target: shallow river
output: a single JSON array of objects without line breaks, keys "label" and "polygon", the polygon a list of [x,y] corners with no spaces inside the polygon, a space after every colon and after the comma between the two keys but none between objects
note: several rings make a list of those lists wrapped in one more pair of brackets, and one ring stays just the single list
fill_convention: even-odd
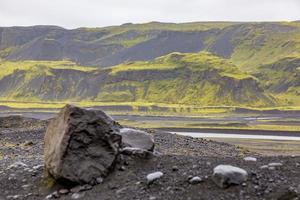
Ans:
[{"label": "shallow river", "polygon": [[295,136],[283,136],[267,135],[263,135],[239,134],[218,133],[209,133],[191,132],[171,132],[171,133],[180,135],[189,136],[197,138],[226,138],[231,139],[229,138],[240,139],[247,139],[266,140],[277,140],[296,141],[300,141],[300,135],[299,137]]}]

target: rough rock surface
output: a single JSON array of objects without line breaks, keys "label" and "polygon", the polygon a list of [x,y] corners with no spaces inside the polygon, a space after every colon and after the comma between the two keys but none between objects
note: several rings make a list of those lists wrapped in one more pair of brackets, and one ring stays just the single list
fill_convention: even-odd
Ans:
[{"label": "rough rock surface", "polygon": [[213,177],[212,177],[214,182],[220,187],[222,188],[226,188],[230,186],[231,185],[237,185],[241,184],[247,180],[248,175],[247,171],[246,171],[243,169],[229,165],[218,165],[218,166],[214,168]]},{"label": "rough rock surface", "polygon": [[144,131],[139,130],[130,128],[123,128],[119,130],[122,137],[122,142],[124,146],[129,147],[137,148],[142,149],[149,151],[153,151],[154,147],[154,140],[152,136]]},{"label": "rough rock surface", "polygon": [[117,134],[121,126],[114,121],[102,111],[87,110],[67,105],[61,111],[50,123],[47,129],[44,141],[45,143],[45,148],[44,152],[46,169],[56,180],[69,181],[77,183],[95,183],[97,178],[100,177],[107,176],[110,170],[115,164],[121,142],[121,136]]}]

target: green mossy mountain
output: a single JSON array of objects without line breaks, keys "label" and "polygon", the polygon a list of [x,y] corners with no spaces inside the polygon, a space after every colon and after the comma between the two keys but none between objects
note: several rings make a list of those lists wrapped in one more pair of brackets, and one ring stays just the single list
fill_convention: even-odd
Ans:
[{"label": "green mossy mountain", "polygon": [[299,105],[300,83],[299,79],[300,65],[300,22],[241,23],[235,22],[202,22],[178,24],[152,22],[145,24],[129,24],[100,28],[82,28],[70,30],[54,26],[10,27],[0,28],[0,100],[41,101],[83,101],[126,102],[143,102],[172,103],[208,106],[272,106]]},{"label": "green mossy mountain", "polygon": [[187,23],[179,24],[153,22],[145,24],[125,24],[120,26],[116,26],[100,28],[82,28],[69,30],[53,26],[13,27],[0,28],[0,55],[2,59],[18,61],[23,60],[70,60],[80,65],[97,66],[103,67],[116,65],[128,61],[147,61],[173,52],[190,53],[202,51],[208,51],[221,57],[231,59],[234,64],[247,68],[251,68],[263,64],[267,64],[289,55],[300,50],[300,23],[294,22],[245,23],[217,22]]},{"label": "green mossy mountain", "polygon": [[103,69],[91,68],[80,68],[67,62],[52,62],[47,66],[43,66],[44,62],[4,62],[0,66],[4,67],[17,68],[13,71],[7,72],[0,81],[0,94],[1,99],[27,101],[33,100],[38,101],[46,100],[59,101],[69,100],[78,101],[86,100],[91,101],[116,102],[146,102],[169,103],[204,105],[255,105],[259,106],[272,104],[273,100],[269,96],[265,95],[260,87],[256,78],[239,70],[236,66],[226,60],[205,52],[199,53],[174,53],[148,61],[127,63]]}]

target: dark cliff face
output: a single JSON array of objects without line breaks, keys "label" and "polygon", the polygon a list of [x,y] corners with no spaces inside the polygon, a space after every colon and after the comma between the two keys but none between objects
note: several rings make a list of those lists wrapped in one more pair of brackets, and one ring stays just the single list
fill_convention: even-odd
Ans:
[{"label": "dark cliff face", "polygon": [[197,52],[202,50],[205,48],[204,41],[210,34],[214,35],[214,31],[205,32],[190,32],[168,31],[164,31],[159,33],[149,40],[141,43],[129,48],[125,48],[102,59],[98,60],[93,64],[103,66],[110,66],[115,65],[121,63],[125,61],[132,61],[141,60],[145,61],[154,59],[154,58],[174,52],[180,52],[184,53],[193,52]]}]

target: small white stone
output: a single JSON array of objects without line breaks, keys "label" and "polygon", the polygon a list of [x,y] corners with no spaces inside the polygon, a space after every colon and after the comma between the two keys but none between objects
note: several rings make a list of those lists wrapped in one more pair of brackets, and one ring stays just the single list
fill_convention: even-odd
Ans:
[{"label": "small white stone", "polygon": [[39,170],[37,169],[43,168],[43,165],[37,165],[32,168],[35,170]]},{"label": "small white stone", "polygon": [[234,172],[239,173],[245,175],[247,175],[247,172],[243,169],[229,165],[218,165],[218,166],[214,168],[214,173],[221,173],[221,174],[225,173],[229,173]]},{"label": "small white stone", "polygon": [[196,177],[192,177],[189,181],[189,183],[193,184],[197,184],[203,181],[199,176],[194,176]]},{"label": "small white stone", "polygon": [[28,188],[32,185],[29,184],[24,185],[22,187],[23,189]]},{"label": "small white stone", "polygon": [[261,169],[268,169],[268,165],[264,165],[259,168]]},{"label": "small white stone", "polygon": [[98,184],[104,183],[102,182],[104,181],[102,177],[98,177],[96,180]]},{"label": "small white stone", "polygon": [[83,197],[84,197],[85,193],[73,193],[71,197],[71,199],[79,199]]},{"label": "small white stone", "polygon": [[257,158],[248,156],[249,157],[245,157],[244,159],[245,161],[249,161],[256,162],[257,160]]},{"label": "small white stone", "polygon": [[67,189],[60,189],[59,192],[59,194],[68,194],[69,192],[69,190]]},{"label": "small white stone", "polygon": [[277,163],[273,162],[275,163],[269,163],[268,166],[271,167],[280,167],[284,165],[281,163]]},{"label": "small white stone", "polygon": [[275,170],[275,167],[268,167],[269,170]]},{"label": "small white stone", "polygon": [[10,199],[23,199],[21,197],[23,196],[20,195],[10,195],[5,198]]},{"label": "small white stone", "polygon": [[150,184],[154,182],[156,180],[162,177],[163,175],[163,173],[159,171],[157,172],[156,172],[148,174],[146,178],[147,178],[147,183]]}]

